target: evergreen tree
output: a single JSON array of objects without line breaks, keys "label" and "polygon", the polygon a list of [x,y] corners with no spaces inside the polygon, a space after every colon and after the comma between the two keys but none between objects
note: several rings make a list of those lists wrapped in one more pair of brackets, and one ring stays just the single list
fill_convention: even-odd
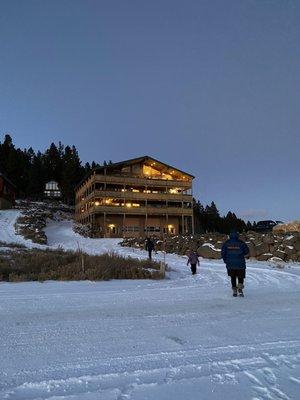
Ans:
[{"label": "evergreen tree", "polygon": [[61,186],[63,197],[68,204],[73,204],[75,197],[74,190],[76,185],[83,177],[85,173],[84,167],[81,166],[81,163],[75,146],[70,147],[66,145],[63,158],[63,170],[62,177]]},{"label": "evergreen tree", "polygon": [[250,221],[247,221],[246,228],[247,231],[253,230],[253,229],[252,225]]}]

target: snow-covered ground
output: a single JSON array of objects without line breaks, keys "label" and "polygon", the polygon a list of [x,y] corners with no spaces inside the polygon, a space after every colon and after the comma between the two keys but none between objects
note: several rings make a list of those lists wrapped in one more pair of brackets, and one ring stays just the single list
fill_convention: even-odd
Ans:
[{"label": "snow-covered ground", "polygon": [[[238,400],[295,400],[300,398],[300,264],[291,264],[280,270],[262,262],[248,262],[245,298],[233,298],[222,261],[202,260],[197,276],[191,276],[184,257],[167,254],[167,261],[172,270],[164,281],[59,282],[33,283],[0,283],[0,399],[17,400],[155,400]],[[146,257],[146,252],[118,246],[116,240],[86,239],[72,233],[70,222],[50,222],[47,231],[50,247],[79,248],[91,253],[113,251],[136,257]],[[0,241],[12,242],[16,240],[12,226],[16,211],[0,212]],[[160,253],[154,256],[160,260],[164,256]]]}]

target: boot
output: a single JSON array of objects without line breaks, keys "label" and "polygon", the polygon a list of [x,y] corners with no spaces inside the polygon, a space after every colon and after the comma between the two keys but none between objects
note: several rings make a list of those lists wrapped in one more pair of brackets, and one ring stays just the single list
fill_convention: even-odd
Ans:
[{"label": "boot", "polygon": [[233,297],[237,297],[237,288],[236,287],[232,287],[233,293]]},{"label": "boot", "polygon": [[244,285],[240,283],[238,285],[238,289],[237,291],[239,296],[244,297],[243,291]]}]

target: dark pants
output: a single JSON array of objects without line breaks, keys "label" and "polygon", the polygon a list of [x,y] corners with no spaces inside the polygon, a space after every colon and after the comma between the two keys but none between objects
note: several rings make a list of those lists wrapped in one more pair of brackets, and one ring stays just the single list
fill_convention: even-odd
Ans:
[{"label": "dark pants", "polygon": [[152,251],[154,250],[150,249],[148,251],[150,261],[152,258]]},{"label": "dark pants", "polygon": [[237,281],[238,279],[238,283],[242,285],[243,285],[244,281],[244,279],[236,276],[231,276],[231,280],[232,288],[236,288],[237,286]]},{"label": "dark pants", "polygon": [[195,264],[191,264],[191,271],[193,275],[196,274],[196,269],[197,265]]}]

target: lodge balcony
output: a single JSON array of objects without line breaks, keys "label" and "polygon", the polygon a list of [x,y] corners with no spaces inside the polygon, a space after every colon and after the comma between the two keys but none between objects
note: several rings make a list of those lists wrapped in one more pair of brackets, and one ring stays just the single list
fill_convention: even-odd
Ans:
[{"label": "lodge balcony", "polygon": [[81,212],[78,211],[77,215],[79,218],[97,214],[101,214],[105,213],[108,214],[145,215],[159,215],[180,216],[184,215],[185,216],[193,216],[193,208],[171,207],[153,207],[149,206],[137,207],[115,206],[104,206],[100,205],[98,206],[93,206],[88,209]]},{"label": "lodge balcony", "polygon": [[127,200],[139,200],[144,201],[148,200],[165,201],[177,201],[192,202],[192,196],[187,194],[174,194],[161,192],[157,193],[150,193],[127,191],[115,191],[99,190],[95,190],[86,197],[80,202],[84,201],[84,202],[93,200],[96,198],[117,198]]},{"label": "lodge balcony", "polygon": [[78,187],[78,193],[82,193],[82,189],[89,187],[95,183],[108,183],[126,185],[133,185],[149,187],[154,186],[170,188],[177,186],[184,189],[190,189],[192,184],[190,180],[177,180],[175,179],[169,180],[141,177],[133,177],[129,175],[119,175],[115,176],[111,175],[104,175],[96,174],[90,176],[86,181],[82,183],[80,187]]}]

